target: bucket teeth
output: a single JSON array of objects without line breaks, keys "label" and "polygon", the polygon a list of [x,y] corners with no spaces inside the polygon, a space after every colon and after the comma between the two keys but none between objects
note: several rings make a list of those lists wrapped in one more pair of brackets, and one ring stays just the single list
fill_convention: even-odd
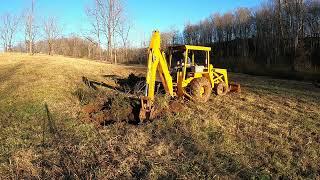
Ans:
[{"label": "bucket teeth", "polygon": [[151,101],[148,97],[144,96],[142,97],[141,98],[141,107],[140,111],[139,116],[140,121],[142,122],[146,120],[149,120],[154,118],[154,108]]}]

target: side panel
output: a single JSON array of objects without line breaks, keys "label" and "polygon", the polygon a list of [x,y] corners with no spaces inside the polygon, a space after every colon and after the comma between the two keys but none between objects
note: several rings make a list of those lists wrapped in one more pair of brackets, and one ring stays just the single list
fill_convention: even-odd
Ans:
[{"label": "side panel", "polygon": [[215,68],[214,69],[212,65],[210,65],[210,78],[212,85],[213,88],[215,83],[216,84],[220,82],[225,82],[227,86],[229,86],[228,79],[227,70],[225,69]]}]

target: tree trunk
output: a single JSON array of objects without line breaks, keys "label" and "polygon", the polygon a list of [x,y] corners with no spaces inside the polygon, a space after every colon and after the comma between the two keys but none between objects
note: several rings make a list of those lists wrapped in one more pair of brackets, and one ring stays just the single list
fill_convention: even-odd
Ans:
[{"label": "tree trunk", "polygon": [[115,48],[114,60],[114,64],[117,64],[117,50]]},{"label": "tree trunk", "polygon": [[33,55],[33,49],[32,45],[33,45],[31,38],[29,37],[30,38],[29,41],[29,54],[32,55]]}]

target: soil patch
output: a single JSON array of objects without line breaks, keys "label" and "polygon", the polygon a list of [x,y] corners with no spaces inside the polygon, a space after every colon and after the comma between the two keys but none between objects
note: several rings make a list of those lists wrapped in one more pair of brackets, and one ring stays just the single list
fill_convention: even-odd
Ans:
[{"label": "soil patch", "polygon": [[[106,97],[104,101],[103,98],[98,98],[94,102],[84,106],[83,111],[85,114],[85,121],[93,123],[98,127],[105,126],[116,123],[123,122],[130,124],[137,125],[141,123],[139,118],[139,114],[141,106],[139,98],[128,97],[120,94],[118,94],[111,97],[107,98]],[[166,106],[155,104],[155,118],[162,118],[170,114],[174,114],[184,111],[185,107],[181,101],[168,101]],[[154,119],[149,119],[150,122]]]}]

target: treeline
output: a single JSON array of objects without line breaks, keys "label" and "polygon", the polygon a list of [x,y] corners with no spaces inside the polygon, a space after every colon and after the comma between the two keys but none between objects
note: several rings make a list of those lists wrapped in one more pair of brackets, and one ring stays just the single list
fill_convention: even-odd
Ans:
[{"label": "treeline", "polygon": [[316,0],[270,0],[257,9],[253,10],[246,8],[239,8],[232,12],[228,12],[224,14],[215,14],[196,24],[187,24],[184,29],[182,35],[185,43],[190,44],[213,46],[214,63],[231,68],[236,71],[254,71],[273,70],[297,72],[320,72],[320,1]]},{"label": "treeline", "polygon": [[[320,73],[320,0],[268,0],[255,9],[241,8],[222,14],[214,14],[196,24],[186,24],[183,30],[174,29],[162,33],[162,46],[164,50],[168,45],[187,44],[211,46],[213,50],[212,63],[217,66],[226,68],[230,70],[249,73],[265,73],[284,72]],[[127,20],[122,0],[92,0],[90,5],[83,10],[87,15],[90,26],[86,32],[69,36],[63,36],[58,19],[53,17],[46,17],[39,21],[40,17],[36,16],[35,0],[30,0],[30,6],[22,16],[7,13],[2,15],[0,19],[0,41],[5,51],[16,51],[34,53],[45,53],[107,61],[115,63],[146,63],[146,49],[149,42],[143,42],[141,48],[132,48],[128,37],[131,27]],[[14,43],[18,32],[25,35],[21,43]]]},{"label": "treeline", "polygon": [[[77,32],[70,36],[63,35],[63,28],[56,17],[43,15],[37,15],[37,0],[29,0],[29,7],[25,8],[24,12],[20,15],[16,12],[5,13],[0,16],[0,43],[5,52],[15,51],[24,52],[28,52],[31,56],[35,53],[46,53],[50,55],[56,54],[75,57],[83,57],[98,60],[102,60],[115,63],[126,63],[133,62],[140,63],[141,59],[137,55],[143,49],[139,48],[131,48],[129,39],[128,38],[131,27],[124,4],[124,0],[91,0],[91,2],[83,11],[87,16],[87,20],[90,25],[82,32]],[[18,34],[23,35],[23,40],[17,38]]]},{"label": "treeline", "polygon": [[[107,50],[99,47],[92,39],[88,39],[76,36],[72,36],[70,37],[66,37],[58,38],[52,41],[52,44],[50,48],[46,40],[42,40],[35,42],[33,47],[34,53],[49,54],[63,55],[64,56],[78,58],[83,58],[95,60],[99,60],[109,62]],[[114,51],[114,58],[116,58],[118,63],[129,64],[135,63],[136,64],[141,64],[145,63],[145,59],[146,49],[144,48],[115,48]],[[28,51],[27,44],[23,42],[24,43],[19,43],[10,50],[16,52],[23,52],[27,53]]]}]

